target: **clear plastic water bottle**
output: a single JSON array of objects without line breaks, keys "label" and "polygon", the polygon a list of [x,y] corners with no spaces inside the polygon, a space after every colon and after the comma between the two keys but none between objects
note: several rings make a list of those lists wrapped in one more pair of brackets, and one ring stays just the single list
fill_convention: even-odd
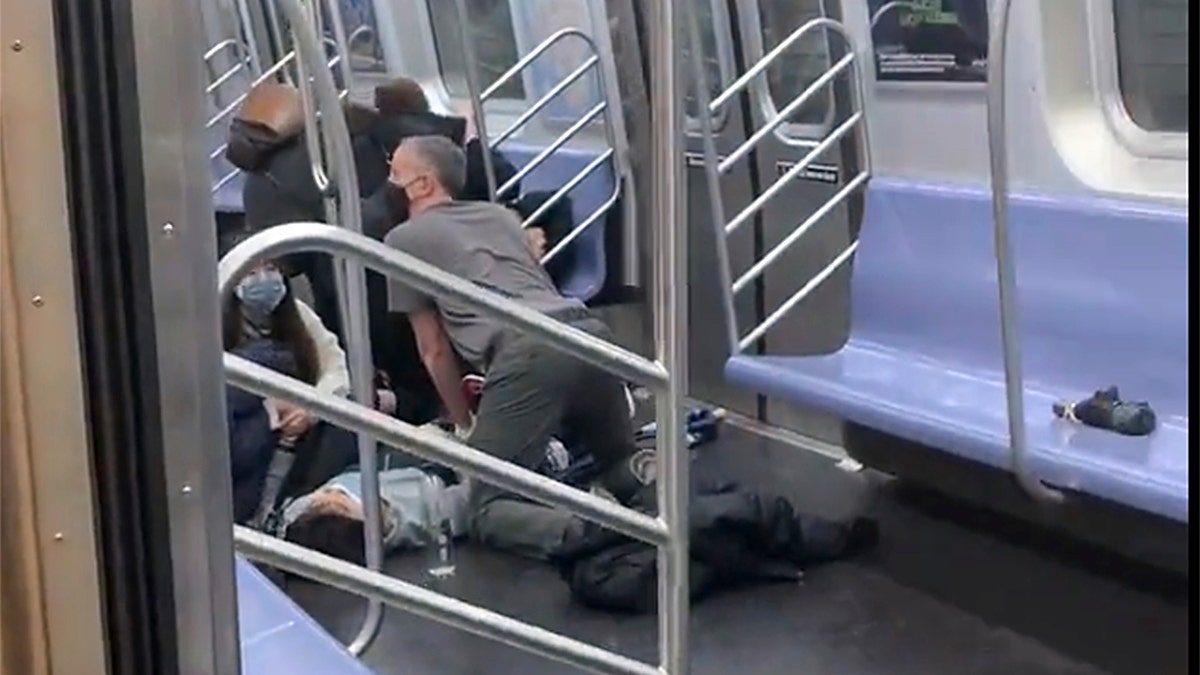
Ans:
[{"label": "clear plastic water bottle", "polygon": [[456,569],[454,550],[453,532],[449,516],[442,508],[444,487],[442,480],[437,475],[427,474],[424,486],[426,510],[425,526],[428,536],[427,554],[428,559],[427,572],[430,578],[435,582],[444,580],[454,576]]}]

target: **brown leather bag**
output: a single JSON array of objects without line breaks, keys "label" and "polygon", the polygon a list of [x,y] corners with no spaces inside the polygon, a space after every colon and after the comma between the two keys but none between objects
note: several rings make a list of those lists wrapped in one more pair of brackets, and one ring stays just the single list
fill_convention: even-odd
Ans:
[{"label": "brown leather bag", "polygon": [[274,150],[302,133],[304,128],[304,114],[299,90],[291,85],[268,80],[250,91],[229,127],[225,157],[235,167],[250,172],[255,172],[265,167]]},{"label": "brown leather bag", "polygon": [[280,140],[288,139],[300,133],[304,126],[303,104],[299,90],[290,84],[274,81],[268,81],[262,83],[250,91],[235,118],[270,131]]}]

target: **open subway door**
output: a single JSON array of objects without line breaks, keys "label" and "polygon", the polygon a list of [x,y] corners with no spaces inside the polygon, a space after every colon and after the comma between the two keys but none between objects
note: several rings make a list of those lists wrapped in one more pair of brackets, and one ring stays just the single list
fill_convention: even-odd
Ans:
[{"label": "open subway door", "polygon": [[[691,302],[690,393],[776,425],[835,440],[838,422],[725,384],[724,365],[729,354],[809,354],[835,352],[847,339],[849,319],[849,268],[861,210],[858,205],[867,177],[865,158],[866,121],[856,75],[860,60],[841,29],[838,2],[815,0],[692,0],[707,92],[696,92],[697,73],[689,69],[687,172],[689,191]],[[732,323],[729,332],[714,328]],[[706,153],[706,135],[713,142]],[[707,120],[699,115],[708,106]]]}]

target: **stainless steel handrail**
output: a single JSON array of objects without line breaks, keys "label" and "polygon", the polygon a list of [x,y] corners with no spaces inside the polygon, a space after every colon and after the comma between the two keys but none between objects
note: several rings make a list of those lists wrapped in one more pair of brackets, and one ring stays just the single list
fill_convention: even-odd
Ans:
[{"label": "stainless steel handrail", "polygon": [[[730,352],[739,353],[751,347],[789,312],[852,258],[857,249],[857,240],[851,242],[820,271],[787,299],[762,322],[754,326],[742,337],[733,305],[733,295],[745,289],[837,206],[866,185],[871,173],[860,56],[852,38],[841,23],[827,18],[813,19],[800,26],[709,102],[707,75],[702,67],[703,49],[696,12],[689,6],[688,36],[693,52],[693,76],[696,80],[696,95],[701,107],[711,114],[699,116],[704,147],[704,164],[711,208],[716,213],[717,245]],[[792,166],[727,222],[720,177],[746,156],[769,134],[776,133],[788,117],[823,88],[831,86],[843,74],[851,79],[852,113],[838,126],[814,143],[801,160]],[[832,148],[851,132],[855,133],[863,168],[734,282],[726,238],[751,219],[818,158]],[[837,35],[846,46],[847,53],[740,144],[723,160],[717,155],[712,119],[758,78],[764,77],[767,68],[804,37],[819,30]]]},{"label": "stainless steel handrail", "polygon": [[497,186],[490,140],[487,130],[487,122],[483,105],[484,97],[477,94],[480,86],[477,57],[474,44],[473,25],[465,0],[455,0],[455,6],[459,21],[460,38],[464,54],[464,71],[472,108],[472,112],[480,146],[489,200],[494,202],[498,199],[499,193]]},{"label": "stainless steel handrail", "polygon": [[[686,626],[688,588],[686,543],[687,463],[679,433],[667,433],[660,438],[658,488],[660,517],[653,518],[498,459],[439,434],[414,427],[364,406],[321,393],[313,387],[227,353],[224,364],[229,383],[257,394],[293,401],[334,424],[373,436],[429,460],[444,463],[478,479],[571,510],[589,519],[660,547],[660,589],[666,633],[663,658],[668,672],[687,672],[670,666],[686,660],[686,635],[682,652],[678,641]],[[453,297],[529,334],[548,341],[548,345],[652,387],[658,395],[658,420],[664,429],[681,429],[679,385],[663,364],[678,365],[680,326],[678,288],[665,288],[659,293],[671,315],[658,318],[659,364],[650,361],[376,241],[341,228],[315,223],[294,223],[265,230],[241,242],[221,259],[218,272],[220,297],[228,297],[237,280],[261,261],[301,252],[320,252],[352,260],[434,297]],[[442,622],[473,627],[477,633],[503,639],[490,615],[426,591],[417,594],[411,587],[345,564],[331,571],[322,558],[238,531],[240,552],[331,583],[387,599]],[[508,624],[524,636],[515,645],[553,658],[609,672],[656,672],[649,666],[515,622]],[[679,272],[673,255],[659,270],[663,284]],[[674,232],[659,233],[666,246],[678,247]],[[364,485],[364,503],[372,498],[372,491]],[[443,611],[423,611],[437,606]]]},{"label": "stainless steel handrail", "polygon": [[[485,159],[485,169],[490,181],[494,181],[489,150],[508,140],[548,104],[592,69],[596,72],[602,101],[587,111],[557,138],[527,163],[508,181],[491,192],[492,200],[502,198],[515,186],[599,116],[604,114],[604,129],[609,152],[601,154],[609,164],[614,188],[606,199],[541,258],[543,265],[553,259],[614,206],[620,197],[622,179],[616,151],[618,144],[613,116],[621,111],[620,102],[611,100],[611,93],[595,42],[579,28],[564,28],[553,33],[522,57],[480,94],[474,72],[473,47],[467,46],[468,70],[468,89]],[[519,75],[552,47],[567,38],[575,38],[583,41],[591,55],[584,63],[565,76],[517,118],[515,122],[493,140],[488,136],[484,123],[484,103],[499,91],[508,82]],[[591,163],[567,183],[571,189],[559,189],[537,211],[523,220],[522,227],[527,227],[567,196],[572,189],[580,184],[605,161]],[[469,42],[469,24],[465,19],[461,24],[465,43]],[[462,6],[465,0],[455,0],[460,6],[460,19],[466,16]]]},{"label": "stainless steel handrail", "polygon": [[1062,493],[1048,487],[1033,475],[1028,466],[1022,364],[1016,282],[1016,278],[1007,226],[1008,170],[1006,109],[1006,80],[1005,63],[1011,0],[994,0],[992,8],[993,20],[989,41],[987,71],[987,119],[994,226],[994,242],[998,281],[998,290],[1011,467],[1016,480],[1026,493],[1040,502],[1055,503],[1063,501]]},{"label": "stainless steel handrail", "polygon": [[688,310],[687,294],[687,226],[683,163],[684,91],[680,75],[680,50],[675,42],[681,3],[691,8],[692,0],[664,0],[647,5],[647,34],[649,39],[651,132],[651,172],[655,259],[653,293],[654,336],[658,363],[670,375],[661,394],[656,399],[656,424],[660,434],[658,453],[658,503],[668,528],[668,546],[658,548],[658,633],[661,671],[669,675],[682,675],[689,672],[688,630],[690,619],[688,500],[690,485],[690,459],[682,442],[683,418],[681,406],[686,379]]},{"label": "stainless steel handrail", "polygon": [[607,673],[629,673],[635,675],[662,675],[657,668],[593,646],[423,588],[263,534],[242,526],[234,526],[234,543],[240,553],[271,566],[350,593],[370,597],[419,616],[565,663],[590,672]]},{"label": "stainless steel handrail", "polygon": [[236,47],[241,49],[241,44],[239,40],[232,38],[228,38],[218,42],[213,45],[204,53],[202,58],[206,63],[210,61],[214,58],[221,52],[231,47]]},{"label": "stainless steel handrail", "polygon": [[236,277],[250,270],[257,261],[317,248],[334,256],[354,256],[371,269],[395,278],[418,291],[433,297],[450,297],[476,306],[491,318],[511,325],[533,336],[546,341],[570,355],[611,371],[628,381],[654,389],[663,389],[669,380],[668,373],[662,365],[650,361],[630,351],[548,318],[543,314],[520,303],[483,290],[478,286],[375,240],[352,237],[340,228],[318,223],[294,223],[267,229],[248,238],[243,244],[253,241],[262,251],[253,251],[253,260],[241,244],[221,258],[219,270],[220,278]]},{"label": "stainless steel handrail", "polygon": [[253,26],[253,21],[250,8],[247,0],[235,0],[235,5],[238,21],[242,29],[240,33],[244,40],[244,45],[248,54],[250,71],[256,75],[262,71],[261,57],[262,53]]},{"label": "stainless steel handrail", "polygon": [[[322,419],[345,429],[374,436],[384,443],[430,461],[449,465],[479,480],[552,505],[570,509],[585,518],[651,544],[660,545],[667,541],[666,526],[660,521],[487,454],[439,434],[410,425],[356,403],[321,393],[312,386],[229,353],[223,357],[227,383],[261,396],[291,401],[300,405]],[[309,246],[304,252],[323,251]]]},{"label": "stainless steel handrail", "polygon": [[[226,117],[237,110],[255,87],[277,75],[293,62],[296,55],[294,50],[287,53],[254,80],[245,92],[240,95],[233,101],[209,119],[206,123],[206,129],[214,127]],[[327,65],[330,69],[341,61],[341,55],[336,55],[327,61]]]},{"label": "stainless steel handrail", "polygon": [[[342,110],[341,98],[330,69],[321,65],[327,63],[324,45],[300,0],[277,0],[291,29],[298,65],[312,65],[311,77],[301,77],[298,85],[302,92],[310,90],[315,99],[315,110],[322,114],[320,133],[336,184],[338,200],[327,200],[328,219],[355,234],[362,233],[361,206],[353,150],[346,118]],[[357,259],[333,260],[348,359],[351,385],[355,399],[368,407],[374,399],[374,369],[372,363],[364,267]],[[365,566],[374,570],[381,570],[383,559],[382,530],[376,462],[376,440],[366,433],[358,433],[357,444],[364,497]],[[362,626],[347,648],[353,653],[360,654],[369,646],[377,634],[382,621],[384,606],[377,600],[368,600]],[[307,118],[306,127],[316,130],[315,118]]]}]

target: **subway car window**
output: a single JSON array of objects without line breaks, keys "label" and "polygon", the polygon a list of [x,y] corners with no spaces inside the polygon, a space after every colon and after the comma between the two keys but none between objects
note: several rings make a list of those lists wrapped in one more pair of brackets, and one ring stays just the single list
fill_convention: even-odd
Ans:
[{"label": "subway car window", "polygon": [[[783,108],[790,101],[801,93],[829,67],[826,35],[819,30],[803,38],[784,53],[767,71],[770,94],[777,109]],[[764,53],[768,53],[806,22],[823,16],[822,0],[760,0],[759,5]],[[793,124],[822,125],[826,122],[831,104],[828,87],[823,87],[803,106],[788,118]]]},{"label": "subway car window", "polygon": [[[509,0],[466,0],[466,6],[477,60],[481,88],[487,88],[519,59]],[[428,0],[427,4],[442,77],[448,92],[454,97],[465,97],[469,95],[465,71],[465,62],[456,4],[451,0]],[[525,93],[522,78],[514,77],[504,84],[496,94],[499,98],[524,99]]]},{"label": "subway car window", "polygon": [[373,0],[338,0],[345,27],[353,72],[386,72],[387,68],[382,49],[378,36],[378,25]]},{"label": "subway car window", "polygon": [[1113,0],[1113,7],[1118,59],[1118,73],[1122,97],[1128,113],[1137,125],[1149,131],[1187,133],[1189,124],[1188,0]]}]

